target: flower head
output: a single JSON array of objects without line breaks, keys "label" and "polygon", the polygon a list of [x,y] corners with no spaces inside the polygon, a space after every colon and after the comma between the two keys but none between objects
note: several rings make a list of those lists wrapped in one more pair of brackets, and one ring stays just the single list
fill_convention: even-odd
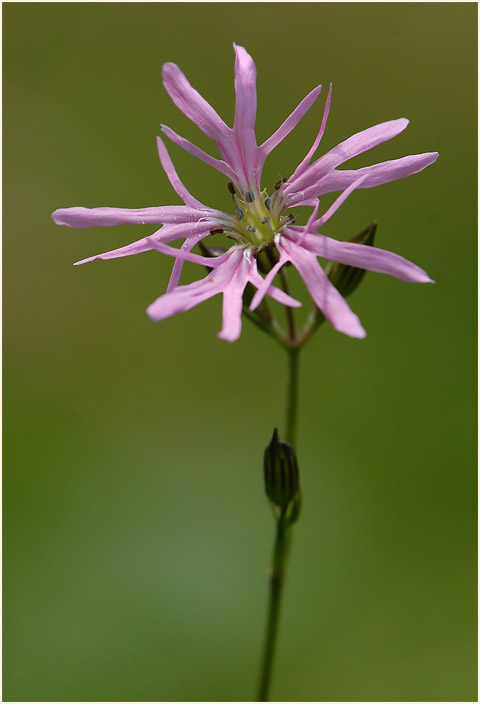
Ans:
[{"label": "flower head", "polygon": [[[148,307],[147,312],[152,319],[160,320],[186,310],[219,293],[223,294],[223,324],[219,336],[232,342],[240,336],[245,287],[251,283],[257,290],[250,303],[250,310],[255,311],[266,294],[289,307],[300,306],[299,302],[273,285],[273,279],[281,267],[290,261],[301,275],[315,304],[337,330],[353,337],[365,337],[365,332],[358,318],[328,278],[317,260],[318,256],[343,264],[392,275],[405,281],[426,283],[432,281],[423,270],[396,254],[362,244],[340,242],[320,234],[319,230],[355,189],[374,187],[419,172],[438,158],[436,151],[415,155],[354,170],[338,169],[348,160],[399,134],[409,123],[403,118],[383,123],[356,134],[313,161],[325,130],[331,101],[330,86],[319,131],[314,143],[291,176],[278,182],[271,193],[261,188],[262,168],[268,155],[295,127],[320,95],[321,85],[314,88],[271,136],[259,147],[255,134],[257,100],[255,63],[244,48],[235,45],[235,113],[233,127],[229,127],[206,100],[195,90],[175,63],[166,63],[163,68],[164,86],[176,106],[215,143],[221,158],[211,156],[163,124],[161,130],[167,138],[225,175],[233,198],[232,212],[228,213],[205,206],[190,194],[179,178],[162,139],[157,138],[160,162],[183,205],[154,207],[136,210],[73,207],[55,211],[52,216],[56,223],[76,227],[134,224],[161,225],[156,232],[129,245],[82,260],[77,265],[96,259],[109,259],[154,250],[173,256],[175,260],[167,292]],[[215,233],[224,233],[233,243],[228,251],[216,257],[202,257],[190,251],[202,240]],[[212,270],[205,278],[188,285],[179,285],[184,260],[196,262]],[[292,207],[309,206],[312,211],[306,226],[296,226]],[[342,191],[323,216],[318,216],[320,195]],[[271,252],[271,266],[264,279],[259,272],[257,259],[265,248]],[[167,243],[183,238],[180,249],[169,247]]]}]

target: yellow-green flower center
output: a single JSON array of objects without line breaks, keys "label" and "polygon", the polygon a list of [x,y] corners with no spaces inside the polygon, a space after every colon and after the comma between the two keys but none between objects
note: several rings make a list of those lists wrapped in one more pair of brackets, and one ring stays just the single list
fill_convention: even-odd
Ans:
[{"label": "yellow-green flower center", "polygon": [[283,216],[284,204],[280,192],[276,191],[270,198],[265,190],[261,192],[250,190],[239,196],[232,187],[231,191],[236,208],[235,216],[227,216],[225,233],[237,241],[257,247],[273,242],[275,236],[285,224],[292,221],[291,216]]}]

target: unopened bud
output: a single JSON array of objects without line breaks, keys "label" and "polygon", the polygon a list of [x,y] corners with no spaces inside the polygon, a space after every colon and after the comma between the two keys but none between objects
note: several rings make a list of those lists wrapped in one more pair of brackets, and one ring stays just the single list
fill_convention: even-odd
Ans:
[{"label": "unopened bud", "polygon": [[300,497],[299,474],[295,449],[287,443],[280,440],[276,428],[270,443],[265,450],[264,461],[264,468],[265,488],[267,496],[279,514],[284,514],[289,524],[296,521],[300,511]]},{"label": "unopened bud", "polygon": [[[362,280],[365,274],[365,270],[357,267],[341,264],[333,262],[326,271],[329,279],[341,294],[345,297],[349,296],[358,286]],[[373,246],[377,223],[373,222],[369,227],[359,234],[352,238],[349,242],[364,245]]]}]

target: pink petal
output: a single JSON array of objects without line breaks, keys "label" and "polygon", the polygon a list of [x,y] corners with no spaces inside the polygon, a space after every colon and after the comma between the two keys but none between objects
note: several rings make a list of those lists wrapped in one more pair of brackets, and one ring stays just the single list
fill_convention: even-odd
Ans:
[{"label": "pink petal", "polygon": [[158,298],[147,308],[147,313],[152,320],[159,321],[178,313],[186,311],[206,300],[221,292],[223,288],[211,277],[207,277],[199,281],[195,282],[186,286],[180,286]]},{"label": "pink petal", "polygon": [[229,165],[222,161],[211,156],[189,141],[175,133],[172,129],[164,125],[161,125],[162,132],[172,141],[185,150],[214,168],[224,174],[230,179],[234,179],[235,175]]},{"label": "pink petal", "polygon": [[252,312],[258,307],[270,288],[273,280],[278,272],[289,259],[284,255],[280,254],[280,260],[275,264],[262,281],[256,284],[258,290],[255,294],[250,304],[249,308]]},{"label": "pink petal", "polygon": [[358,318],[352,311],[345,300],[329,280],[325,273],[317,261],[316,256],[308,252],[301,247],[295,245],[285,237],[279,239],[278,250],[285,253],[286,258],[292,262],[299,272],[307,287],[315,303],[336,330],[352,337],[363,338],[366,334]]},{"label": "pink petal", "polygon": [[[267,294],[274,299],[283,305],[291,307],[301,307],[301,302],[300,302],[276,287],[267,284],[263,295]],[[253,257],[253,263],[250,272],[249,280],[258,290],[261,286],[263,288],[265,279],[262,278],[258,272],[255,259]],[[250,306],[250,310],[254,310],[261,301],[254,307]]]},{"label": "pink petal", "polygon": [[299,193],[293,193],[289,195],[289,206],[296,205],[308,198],[345,189],[360,177],[367,177],[358,188],[371,188],[418,173],[436,161],[438,153],[434,152],[408,156],[355,170],[338,170],[334,169],[316,183]]},{"label": "pink petal", "polygon": [[256,69],[255,64],[252,58],[244,48],[234,43],[234,48],[236,56],[235,65],[235,97],[236,95],[234,128],[241,130],[247,129],[253,131],[255,126],[257,102],[256,83]]},{"label": "pink petal", "polygon": [[[147,313],[154,320],[160,320],[180,312],[186,311],[198,304],[219,293],[223,293],[223,305],[222,328],[218,337],[232,342],[238,338],[241,332],[244,289],[249,281],[256,285],[264,282],[256,270],[257,264],[249,249],[244,247],[234,247],[223,255],[214,259],[197,256],[183,250],[174,250],[159,243],[151,243],[158,251],[214,268],[212,272],[203,279],[186,286],[177,286],[159,298],[147,308]],[[274,287],[270,287],[267,292],[283,304],[298,307],[300,303]]]},{"label": "pink petal", "polygon": [[[167,288],[168,293],[178,285],[183,267],[184,260],[178,256],[175,261]],[[181,247],[181,251],[185,251],[190,252],[193,247],[206,236],[206,233],[201,233],[187,238]]]},{"label": "pink petal", "polygon": [[104,207],[92,208],[74,207],[59,209],[52,213],[52,218],[57,225],[66,225],[73,228],[83,228],[97,226],[113,226],[125,224],[158,224],[192,222],[215,212],[203,205],[201,209],[183,206],[166,206],[137,209],[128,209]]},{"label": "pink petal", "polygon": [[250,264],[244,253],[231,279],[223,291],[222,320],[222,328],[218,335],[221,339],[231,342],[235,341],[240,336],[242,325],[243,294],[249,279],[249,272]]},{"label": "pink petal", "polygon": [[332,90],[332,84],[330,84],[320,128],[319,132],[311,148],[297,168],[292,176],[289,180],[289,184],[294,182],[305,170],[308,166],[319,145],[324,133],[330,109]]},{"label": "pink petal", "polygon": [[[204,279],[185,286],[179,286],[160,297],[147,308],[147,314],[155,321],[162,320],[175,314],[186,311],[213,296],[223,292],[234,275],[243,256],[242,250],[235,248],[228,252],[226,257],[222,257],[222,265],[207,275]],[[184,252],[183,258],[188,259],[188,253]]]},{"label": "pink petal", "polygon": [[255,124],[257,105],[256,80],[256,68],[252,58],[243,47],[233,44],[236,56],[235,65],[235,107],[234,130],[240,148],[244,155],[246,164],[251,164],[255,168],[256,162],[257,147],[254,128]]},{"label": "pink petal", "polygon": [[406,118],[400,118],[382,123],[362,131],[352,136],[335,147],[317,160],[312,166],[316,166],[329,169],[335,167],[356,156],[369,150],[382,143],[391,139],[401,133],[408,126],[409,122]]},{"label": "pink petal", "polygon": [[134,255],[155,249],[152,242],[169,242],[178,239],[192,236],[192,233],[198,233],[199,240],[210,233],[211,224],[203,222],[199,223],[186,223],[178,225],[166,225],[149,237],[143,238],[128,245],[83,259],[74,264],[79,265],[99,259],[105,260]]},{"label": "pink petal", "polygon": [[289,192],[307,189],[332,170],[350,159],[396,136],[408,126],[408,120],[403,118],[386,122],[367,129],[354,135],[341,143],[318,159],[305,170],[303,174],[293,179],[287,184],[286,191]]},{"label": "pink petal", "polygon": [[374,187],[418,173],[436,161],[439,155],[438,152],[433,152],[407,156],[396,160],[392,160],[351,171],[342,170],[333,172],[322,185],[322,193],[327,185],[330,193],[333,185],[335,190],[346,187],[355,179],[365,175],[367,178],[360,188],[369,188]]},{"label": "pink petal", "polygon": [[309,93],[286,119],[273,135],[262,144],[260,148],[262,154],[264,158],[282,141],[297,125],[316,100],[321,92],[322,86],[319,85]]},{"label": "pink petal", "polygon": [[316,255],[339,263],[393,276],[404,281],[420,283],[434,283],[428,274],[415,264],[394,253],[375,247],[355,243],[341,242],[322,235],[310,235],[305,236],[302,246]]},{"label": "pink petal", "polygon": [[143,238],[135,242],[120,248],[115,249],[110,251],[85,258],[74,263],[74,266],[76,266],[91,262],[97,259],[105,260],[123,257],[137,254],[152,250],[154,248],[148,238]]},{"label": "pink petal", "polygon": [[354,181],[334,202],[323,215],[312,223],[310,221],[306,228],[307,231],[316,230],[328,221],[354,190],[361,187],[361,184],[366,180],[367,176],[363,176]]},{"label": "pink petal", "polygon": [[219,139],[228,130],[227,126],[212,107],[208,103],[190,84],[181,70],[174,63],[165,63],[162,72],[164,85],[171,98],[177,107],[196,125],[209,137],[215,141]]},{"label": "pink petal", "polygon": [[[219,337],[228,341],[233,342],[240,336],[242,324],[241,317],[243,306],[243,296],[246,285],[249,281],[254,285],[263,284],[263,278],[258,274],[256,261],[249,250],[244,250],[242,260],[231,280],[228,284],[224,291],[223,306],[223,322],[221,331]],[[300,307],[300,303],[275,287],[270,286],[268,289],[268,294],[283,304],[293,307]]]},{"label": "pink petal", "polygon": [[180,180],[171,160],[167,150],[163,142],[160,137],[157,137],[157,144],[160,160],[167,176],[172,186],[179,197],[183,200],[185,204],[198,209],[208,210],[209,209],[192,196]]},{"label": "pink petal", "polygon": [[173,248],[151,238],[146,238],[151,242],[152,248],[166,255],[206,266],[213,269],[224,263],[228,258],[232,256],[232,253],[240,248],[233,247],[224,254],[218,257],[206,257],[192,253],[187,250]]},{"label": "pink petal", "polygon": [[230,167],[235,175],[234,179],[243,191],[255,183],[254,179],[249,179],[245,170],[245,166],[236,133],[226,125],[216,112],[189,83],[184,75],[175,64],[168,63],[163,66],[164,85],[173,101],[181,111],[209,137],[216,143],[223,161]]},{"label": "pink petal", "polygon": [[[301,244],[306,234],[316,229],[314,226],[318,212],[320,204],[319,199],[316,199],[314,203],[312,212],[305,226],[298,228],[300,232],[300,237],[296,240],[297,244]],[[331,207],[332,207],[336,204],[334,203]],[[295,231],[298,229],[295,227]],[[327,215],[328,211],[327,212],[325,215]]]}]

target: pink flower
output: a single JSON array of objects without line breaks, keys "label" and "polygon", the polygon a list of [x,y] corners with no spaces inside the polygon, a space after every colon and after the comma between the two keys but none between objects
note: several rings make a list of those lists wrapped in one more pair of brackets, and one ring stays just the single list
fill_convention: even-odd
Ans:
[{"label": "pink flower", "polygon": [[[176,256],[180,259],[196,262],[212,268],[212,272],[203,279],[186,286],[178,286],[157,300],[148,307],[147,311],[152,320],[160,320],[193,307],[199,303],[219,293],[223,293],[223,324],[219,337],[229,341],[237,340],[241,332],[241,316],[243,305],[243,295],[246,285],[250,282],[255,286],[264,288],[264,279],[258,273],[253,248],[247,245],[236,245],[224,254],[215,258],[199,256],[185,251],[174,250],[153,240],[152,244],[158,251]],[[300,303],[276,287],[269,285],[265,289],[272,298],[287,306],[298,307]]]},{"label": "pink flower", "polygon": [[[189,309],[218,293],[223,294],[223,325],[219,336],[232,342],[240,336],[244,289],[249,282],[258,289],[249,307],[254,311],[267,294],[287,306],[295,307],[301,304],[272,285],[274,277],[283,264],[291,262],[300,273],[316,305],[337,330],[353,337],[365,337],[365,332],[358,318],[328,278],[317,260],[318,256],[340,263],[387,274],[406,281],[425,283],[432,281],[423,270],[398,255],[369,246],[340,242],[317,233],[354,189],[374,187],[419,172],[436,160],[439,153],[431,152],[402,158],[355,170],[338,169],[348,160],[399,134],[409,124],[405,118],[389,121],[355,134],[316,160],[312,160],[324,133],[331,101],[331,85],[327,98],[319,132],[312,146],[291,177],[277,184],[271,196],[261,188],[261,174],[267,156],[296,126],[320,94],[321,85],[311,91],[269,139],[258,147],[255,135],[256,102],[256,71],[254,62],[244,48],[234,45],[236,55],[235,70],[235,114],[233,128],[229,127],[193,87],[175,64],[167,63],[163,69],[163,84],[176,106],[216,144],[220,157],[216,159],[162,124],[162,131],[167,138],[225,175],[234,201],[234,214],[206,207],[190,194],[178,177],[163,141],[157,138],[160,161],[173,187],[184,204],[179,206],[164,206],[133,210],[114,208],[68,208],[55,211],[52,216],[56,223],[76,227],[101,226],[123,224],[154,224],[162,226],[155,233],[124,247],[88,258],[76,263],[127,256],[155,249],[176,258],[166,293],[146,309],[152,319],[159,320]],[[236,243],[221,257],[203,257],[190,253],[194,246],[204,238],[221,231]],[[197,262],[213,270],[204,279],[185,286],[178,285],[184,260]],[[257,270],[257,256],[265,247],[273,247],[278,260],[264,279]],[[313,207],[307,226],[295,226],[292,214],[286,212],[297,205]],[[323,216],[318,217],[319,197],[325,193],[343,191]],[[185,240],[179,250],[166,244],[177,239]]]}]

